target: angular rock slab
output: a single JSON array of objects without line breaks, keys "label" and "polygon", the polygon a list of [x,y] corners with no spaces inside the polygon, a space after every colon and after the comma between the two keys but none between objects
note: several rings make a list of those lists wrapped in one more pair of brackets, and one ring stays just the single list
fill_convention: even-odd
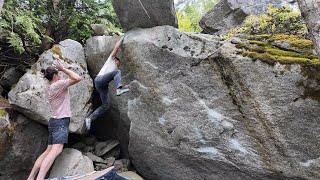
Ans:
[{"label": "angular rock slab", "polygon": [[[41,55],[39,59],[26,74],[22,76],[17,84],[9,93],[10,104],[16,109],[31,119],[46,125],[51,115],[50,107],[46,95],[46,89],[48,85],[48,81],[43,76],[40,70],[53,64],[53,59],[51,50],[47,50]],[[77,84],[70,87],[69,91],[71,98],[71,107],[72,115],[69,130],[72,132],[80,134],[85,132],[83,120],[91,111],[91,94],[93,90],[93,84],[88,72],[84,54],[84,50],[81,44],[72,40],[65,40],[54,46],[59,46],[65,60],[62,64],[67,68],[72,70],[81,76],[82,80]],[[68,77],[64,73],[60,72],[63,76],[64,79]]]},{"label": "angular rock slab", "polygon": [[32,168],[33,164],[41,153],[46,149],[48,133],[46,128],[42,125],[25,117],[18,112],[13,112],[15,113],[14,118],[0,117],[0,179],[26,179]]},{"label": "angular rock slab", "polygon": [[222,0],[205,14],[200,21],[200,25],[203,29],[204,33],[212,34],[217,32],[220,34],[241,24],[247,16],[252,15],[260,15],[266,12],[267,9],[270,3],[275,7],[287,6],[294,10],[294,11],[298,11],[298,5],[296,1],[270,0]]},{"label": "angular rock slab", "polygon": [[94,170],[93,162],[86,156],[82,155],[82,154],[79,150],[67,148],[63,150],[63,151],[56,159],[53,166],[49,176],[50,178],[63,177],[76,175],[80,175],[88,173],[95,171]]},{"label": "angular rock slab", "polygon": [[117,15],[121,25],[124,30],[127,31],[133,28],[149,28],[157,26],[168,25],[175,27],[179,27],[178,26],[175,9],[173,0],[160,0],[162,1],[156,0],[112,0],[113,7]]},{"label": "angular rock slab", "polygon": [[[318,120],[320,115],[319,102],[316,98],[302,96],[310,91],[317,92],[319,88],[319,82],[306,78],[298,65],[277,65],[273,66],[259,61],[253,61],[236,53],[240,50],[228,42],[215,53],[218,47],[214,38],[199,34],[188,34],[168,26],[146,29],[138,29],[127,32],[123,47],[123,80],[131,84],[131,92],[117,97],[111,93],[111,110],[118,114],[116,121],[130,125],[129,155],[131,161],[139,173],[147,179],[182,179],[186,180],[201,179],[246,180],[258,179],[262,180],[279,179],[319,179],[319,144],[315,137],[319,136],[320,124]],[[109,85],[112,93],[113,85]]]}]

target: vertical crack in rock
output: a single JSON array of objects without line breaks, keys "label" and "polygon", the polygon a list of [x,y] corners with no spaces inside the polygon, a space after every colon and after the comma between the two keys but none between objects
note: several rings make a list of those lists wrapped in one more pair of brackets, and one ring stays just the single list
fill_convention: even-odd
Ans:
[{"label": "vertical crack in rock", "polygon": [[251,94],[250,90],[248,88],[241,79],[241,75],[240,74],[229,59],[226,59],[221,56],[211,59],[216,62],[220,70],[221,76],[229,90],[231,98],[233,99],[233,103],[237,106],[239,111],[242,115],[241,121],[243,122],[245,127],[249,133],[251,137],[255,140],[256,147],[258,152],[262,158],[262,160],[267,167],[274,173],[278,176],[283,176],[283,172],[280,165],[278,164],[279,160],[285,158],[288,162],[290,167],[298,171],[298,166],[292,160],[287,151],[286,145],[281,142],[278,138],[276,132],[273,131],[272,126],[265,114],[260,109],[259,105]]}]

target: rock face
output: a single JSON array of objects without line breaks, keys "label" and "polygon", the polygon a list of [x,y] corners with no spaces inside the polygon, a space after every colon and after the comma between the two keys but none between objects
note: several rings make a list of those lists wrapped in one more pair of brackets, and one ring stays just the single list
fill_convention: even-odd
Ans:
[{"label": "rock face", "polygon": [[57,158],[55,161],[49,176],[51,178],[62,177],[85,174],[94,171],[93,162],[86,156],[82,155],[82,154],[79,150],[67,148],[63,150],[63,151]]},{"label": "rock face", "polygon": [[22,67],[12,67],[5,71],[2,76],[0,81],[0,85],[5,89],[9,89],[10,90],[12,86],[16,84],[23,75],[24,75],[25,71]]},{"label": "rock face", "polygon": [[125,124],[130,124],[130,132],[129,151],[132,162],[140,174],[147,179],[161,180],[166,179],[210,179],[243,180],[259,179],[263,180],[276,179],[307,179],[314,180],[320,178],[319,170],[320,164],[318,157],[320,146],[316,137],[320,136],[319,109],[319,99],[317,93],[320,87],[318,82],[304,75],[305,70],[298,65],[285,65],[277,64],[273,66],[259,61],[253,61],[249,58],[237,55],[237,50],[232,44],[227,43],[218,50],[219,53],[213,54],[217,49],[217,43],[213,37],[206,37],[201,35],[187,34],[168,26],[128,31],[123,46],[122,58],[127,60],[123,61],[124,68],[123,73],[124,81],[130,82],[131,92],[117,97],[111,94],[112,111],[118,114],[118,120]]},{"label": "rock face", "polygon": [[[40,71],[41,68],[46,68],[53,63],[53,59],[51,50],[48,50],[41,55],[37,63],[22,77],[20,79],[18,83],[9,93],[9,99],[12,106],[19,111],[28,117],[43,124],[46,124],[51,116],[50,107],[46,99],[46,90],[48,83]],[[64,66],[74,71],[82,77],[82,80],[77,84],[70,87],[71,104],[72,116],[69,131],[81,134],[84,132],[84,125],[83,120],[91,110],[91,94],[93,90],[93,85],[92,80],[88,74],[86,62],[84,58],[84,51],[81,44],[72,40],[64,40],[56,47],[60,47],[62,53],[65,59]],[[63,72],[65,78],[67,77]]]},{"label": "rock face", "polygon": [[91,24],[90,26],[96,36],[103,36],[105,34],[106,26],[105,24]]},{"label": "rock face", "polygon": [[178,25],[176,17],[175,9],[173,0],[160,0],[162,1],[154,0],[112,0],[113,7],[117,15],[121,25],[124,30],[127,31],[133,28],[149,28],[157,26],[166,25],[177,27]]},{"label": "rock face", "polygon": [[[130,32],[124,40],[124,42],[117,56],[120,58],[123,65],[128,64],[128,56],[126,50],[126,43],[127,39],[131,41],[142,40],[146,42],[146,46],[152,45],[153,43],[157,43],[161,51],[165,54],[172,51],[184,57],[198,57],[192,60],[192,65],[197,64],[200,60],[206,57],[215,50],[216,42],[215,36],[195,34],[185,34],[175,29],[168,26],[155,28]],[[127,98],[130,94],[125,94],[119,97],[114,95],[115,89],[112,81],[109,85],[109,93],[111,105],[108,115],[108,117],[103,117],[102,121],[96,123],[102,123],[95,131],[107,131],[120,141],[121,146],[122,156],[129,157],[128,153],[128,149],[130,124],[131,122],[127,115],[128,111],[128,103]],[[96,37],[90,38],[87,42],[85,51],[88,63],[88,68],[97,70],[89,73],[97,74],[105,61],[103,56],[106,45],[104,45],[115,41],[110,37],[103,36],[105,37]],[[141,90],[144,91],[144,85],[139,85],[139,81],[133,80],[130,72],[139,71],[139,67],[133,66],[128,73],[127,68],[122,68],[123,78],[123,82],[128,85],[131,81],[131,86],[139,86]],[[147,61],[144,65],[151,68],[154,67],[152,62]],[[107,54],[104,56],[108,56],[112,50],[106,49]],[[152,53],[151,49],[140,53]],[[108,121],[113,123],[107,125],[103,123]],[[207,42],[202,42],[203,39],[211,39]],[[144,33],[147,33],[146,36],[141,39]],[[164,34],[163,31],[168,31],[168,34]],[[98,129],[103,126],[102,130]],[[174,40],[176,39],[181,39],[178,41]],[[178,49],[174,47],[178,45]],[[203,50],[207,48],[207,52]],[[139,56],[134,58],[140,58]]]},{"label": "rock face", "polygon": [[15,112],[15,117],[10,119],[3,117],[0,118],[0,179],[27,179],[33,165],[39,155],[46,149],[48,133],[45,127],[38,123],[28,119],[19,113]]},{"label": "rock face", "polygon": [[319,11],[320,5],[320,1],[318,0],[314,1],[308,0],[298,0],[299,6],[301,10],[302,16],[303,16],[305,20],[309,31],[312,37],[315,49],[319,58],[320,58],[320,40],[319,36],[320,30],[320,20],[319,22],[320,15]]},{"label": "rock face", "polygon": [[298,10],[298,5],[295,0],[294,1],[286,0],[221,0],[215,7],[207,12],[202,18],[199,25],[203,28],[203,32],[210,34],[216,33],[220,34],[241,24],[247,16],[252,15],[260,15],[267,10],[269,4],[273,4],[274,7],[288,6],[294,10]]}]

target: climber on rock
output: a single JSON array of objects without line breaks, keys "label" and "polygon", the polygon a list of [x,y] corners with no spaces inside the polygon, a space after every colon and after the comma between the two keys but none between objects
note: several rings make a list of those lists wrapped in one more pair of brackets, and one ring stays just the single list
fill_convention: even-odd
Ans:
[{"label": "climber on rock", "polygon": [[101,102],[101,106],[96,109],[92,114],[90,114],[88,118],[85,118],[85,123],[87,130],[90,130],[91,124],[91,122],[95,120],[105,112],[107,111],[109,107],[108,96],[108,85],[113,79],[116,87],[116,95],[119,96],[124,93],[129,91],[130,89],[127,87],[122,85],[121,75],[121,71],[117,68],[120,66],[120,59],[117,58],[116,55],[124,39],[124,35],[116,44],[113,50],[105,63],[95,79],[94,78],[94,83],[96,88],[100,95]]}]

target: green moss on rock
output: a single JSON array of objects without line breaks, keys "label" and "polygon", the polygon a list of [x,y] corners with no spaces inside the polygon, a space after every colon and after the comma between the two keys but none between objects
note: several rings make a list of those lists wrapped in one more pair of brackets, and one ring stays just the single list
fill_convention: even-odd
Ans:
[{"label": "green moss on rock", "polygon": [[[272,42],[276,40],[285,41],[295,44],[301,44],[294,47],[301,48],[312,48],[312,41],[304,39],[300,39],[293,35],[278,34],[273,36],[267,35],[262,35],[252,36],[246,37],[250,40],[247,40],[248,43],[242,43],[236,44],[236,47],[240,49],[244,49],[243,55],[251,58],[254,60],[260,60],[266,62],[270,64],[274,64],[275,62],[279,62],[285,64],[312,64],[316,65],[320,64],[320,62],[316,55],[312,51],[308,51],[301,53],[293,51],[288,50],[284,50],[272,45]],[[247,41],[245,39],[242,40]]]},{"label": "green moss on rock", "polygon": [[278,40],[283,41],[289,41],[292,46],[302,49],[309,49],[313,48],[313,44],[311,40],[303,39],[300,38],[296,36],[292,35],[281,34],[277,34],[277,35],[272,36],[270,39],[274,41]]},{"label": "green moss on rock", "polygon": [[0,107],[0,116],[1,116],[3,117],[7,115],[7,111],[6,113],[5,109],[1,109]]}]

